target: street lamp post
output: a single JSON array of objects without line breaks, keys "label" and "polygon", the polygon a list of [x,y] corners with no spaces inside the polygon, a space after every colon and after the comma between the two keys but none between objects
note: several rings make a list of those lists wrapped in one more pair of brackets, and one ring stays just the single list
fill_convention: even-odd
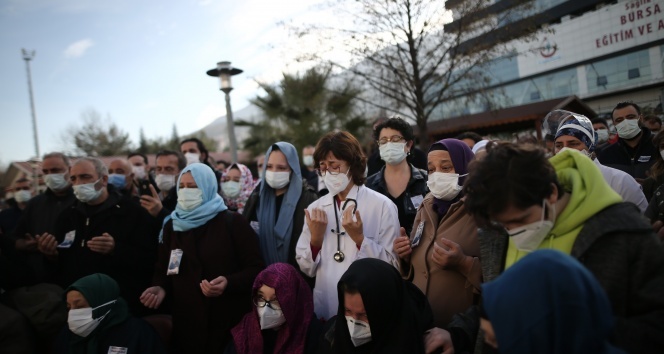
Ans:
[{"label": "street lamp post", "polygon": [[[25,49],[22,49],[23,60],[26,62],[26,66],[28,82],[29,93],[31,112],[33,129],[35,149],[36,156],[35,157],[35,161],[39,161],[40,154],[38,136],[37,124],[33,93],[31,79],[30,61],[34,58],[35,54],[34,50],[29,52]],[[34,176],[34,181],[35,194],[38,194],[39,190],[39,183],[37,173],[37,169],[33,168]]]},{"label": "street lamp post", "polygon": [[234,125],[230,100],[230,93],[233,88],[231,84],[231,76],[239,74],[243,72],[241,69],[231,67],[230,62],[227,61],[217,62],[217,67],[207,71],[207,75],[220,78],[221,84],[220,90],[225,93],[227,120],[227,128],[229,137],[229,141],[232,159],[233,164],[238,162],[237,155],[237,143],[234,129]]}]

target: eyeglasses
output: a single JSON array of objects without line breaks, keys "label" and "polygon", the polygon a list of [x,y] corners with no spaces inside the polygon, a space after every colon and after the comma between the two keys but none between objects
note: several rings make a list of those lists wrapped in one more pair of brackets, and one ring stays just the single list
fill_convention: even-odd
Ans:
[{"label": "eyeglasses", "polygon": [[402,141],[405,138],[403,136],[395,135],[394,135],[390,137],[384,137],[378,140],[377,142],[379,145],[383,145],[389,142],[397,143]]},{"label": "eyeglasses", "polygon": [[321,177],[324,177],[328,171],[329,173],[329,174],[334,176],[340,174],[341,172],[341,165],[340,165],[336,167],[328,167],[324,170],[321,170],[320,166],[319,169],[316,170],[317,174]]},{"label": "eyeglasses", "polygon": [[281,308],[279,303],[277,299],[271,300],[266,300],[261,296],[258,296],[254,297],[253,302],[257,307],[265,307],[266,305],[275,310],[280,310]]}]

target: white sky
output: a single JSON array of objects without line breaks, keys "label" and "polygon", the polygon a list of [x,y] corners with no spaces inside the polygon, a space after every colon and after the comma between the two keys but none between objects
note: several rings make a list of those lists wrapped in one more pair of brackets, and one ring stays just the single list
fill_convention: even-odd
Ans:
[{"label": "white sky", "polygon": [[291,60],[298,45],[276,22],[283,21],[313,20],[327,16],[312,7],[319,0],[264,0],[222,1],[206,0],[137,1],[125,0],[102,1],[90,0],[2,0],[0,7],[0,166],[15,160],[25,160],[35,155],[25,64],[21,55],[21,48],[37,51],[31,66],[41,155],[64,148],[61,137],[67,128],[80,123],[81,112],[89,108],[95,109],[129,133],[134,143],[138,143],[139,129],[143,128],[148,138],[169,137],[174,123],[182,136],[199,129],[225,113],[225,104],[217,79],[207,76],[206,71],[216,66],[217,61],[228,60],[245,72],[233,78],[232,106],[235,112],[248,105],[248,100],[261,93],[253,79],[269,82],[279,81],[282,72],[302,68]]}]

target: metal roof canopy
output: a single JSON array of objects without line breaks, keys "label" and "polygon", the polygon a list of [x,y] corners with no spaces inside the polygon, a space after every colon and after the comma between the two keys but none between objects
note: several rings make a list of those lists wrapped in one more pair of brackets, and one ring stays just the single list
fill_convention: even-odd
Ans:
[{"label": "metal roof canopy", "polygon": [[596,112],[576,96],[561,98],[538,102],[529,104],[470,115],[459,116],[447,119],[433,121],[428,124],[428,133],[432,141],[455,136],[466,131],[472,131],[482,135],[501,132],[509,132],[531,128],[537,130],[537,139],[542,140],[541,124],[544,117],[552,110],[561,109],[584,115],[590,119],[596,118]]}]

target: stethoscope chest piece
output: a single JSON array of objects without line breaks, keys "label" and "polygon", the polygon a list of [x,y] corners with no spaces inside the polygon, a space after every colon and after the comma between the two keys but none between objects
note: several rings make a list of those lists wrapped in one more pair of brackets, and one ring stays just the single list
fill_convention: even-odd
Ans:
[{"label": "stethoscope chest piece", "polygon": [[338,250],[339,251],[336,251],[333,257],[335,261],[340,263],[344,261],[345,257],[344,253],[342,251]]}]

